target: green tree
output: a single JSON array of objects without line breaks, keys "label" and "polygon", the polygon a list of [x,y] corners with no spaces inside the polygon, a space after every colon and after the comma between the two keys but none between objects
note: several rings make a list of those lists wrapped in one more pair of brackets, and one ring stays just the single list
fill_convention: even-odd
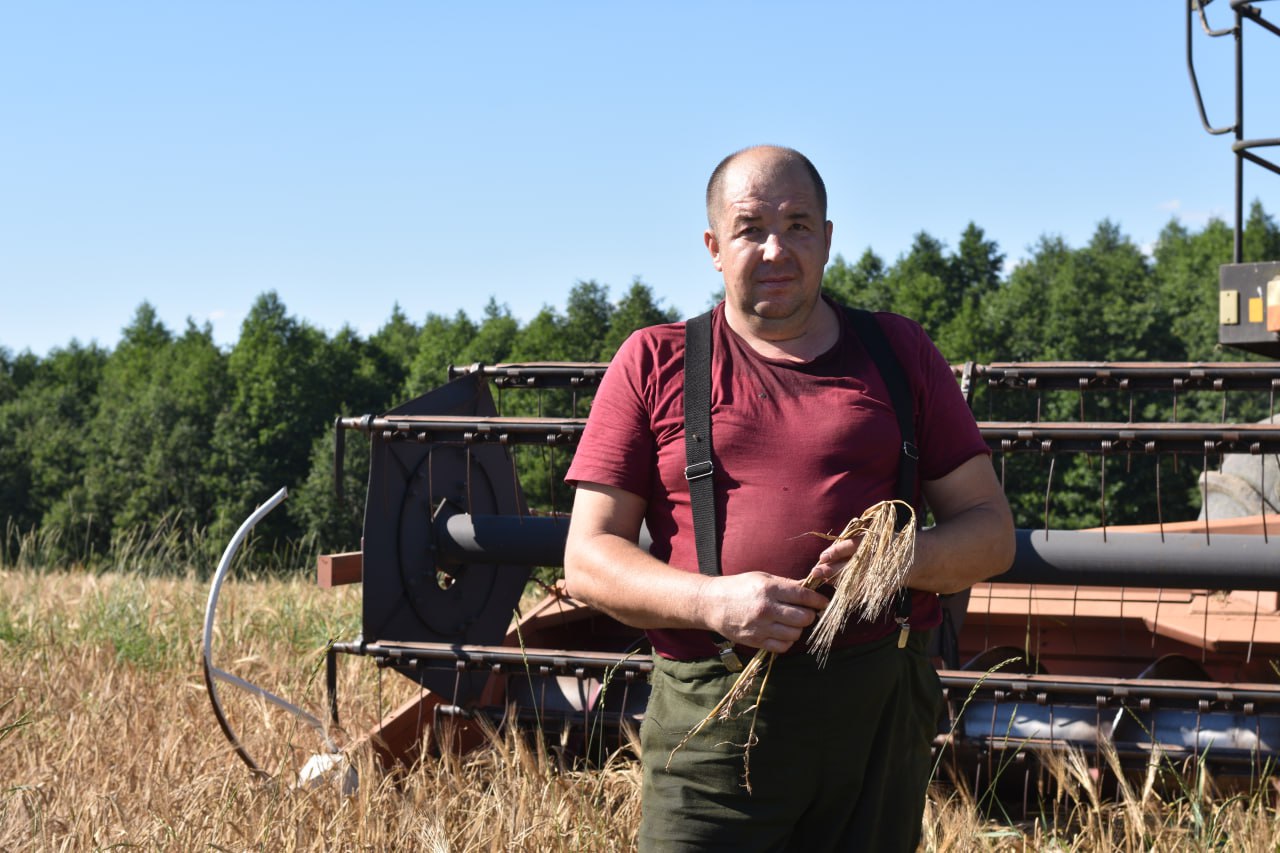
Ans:
[{"label": "green tree", "polygon": [[[294,486],[307,475],[313,439],[334,417],[331,391],[316,379],[326,374],[322,359],[326,352],[323,333],[289,315],[275,291],[258,297],[241,327],[240,336],[228,358],[229,404],[216,421],[212,445],[218,493],[217,533],[229,535],[252,508],[283,486]],[[279,540],[298,535],[299,529],[287,514],[275,513],[260,528],[266,538]]]},{"label": "green tree", "polygon": [[85,468],[91,452],[89,426],[96,408],[96,399],[108,353],[95,344],[84,346],[74,339],[67,347],[53,350],[43,359],[20,355],[11,369],[17,395],[0,406],[0,463],[4,465],[0,495],[8,521],[22,531],[42,527],[61,535],[66,559],[84,559],[106,543],[106,531],[94,517],[86,499]]},{"label": "green tree", "polygon": [[147,530],[167,517],[183,517],[194,525],[206,519],[213,508],[207,449],[227,389],[225,359],[212,340],[211,327],[197,328],[191,323],[182,338],[176,340],[157,318],[154,308],[144,301],[123,333],[121,342],[107,359],[90,432],[92,451],[86,470],[87,500],[103,524],[118,534],[134,529]]},{"label": "green tree", "polygon": [[599,356],[602,361],[610,360],[626,338],[638,329],[660,324],[676,322],[680,317],[674,309],[663,309],[655,298],[650,287],[636,278],[627,292],[614,309],[608,331],[602,338]]},{"label": "green tree", "polygon": [[592,280],[577,282],[571,290],[567,301],[563,331],[568,360],[589,362],[600,361],[603,357],[603,342],[609,335],[614,309],[608,298],[608,288]]},{"label": "green tree", "polygon": [[886,268],[882,259],[868,248],[855,264],[851,265],[838,253],[824,273],[823,288],[840,303],[872,311],[891,311],[892,300],[888,289],[885,285]]},{"label": "green tree", "polygon": [[378,355],[380,372],[386,377],[389,385],[398,395],[404,387],[417,353],[421,329],[406,317],[398,302],[393,307],[391,316],[381,328],[371,336],[369,342]]},{"label": "green tree", "polygon": [[519,332],[518,322],[512,317],[509,307],[504,304],[500,305],[491,297],[486,305],[483,318],[472,339],[456,358],[454,364],[484,363],[490,365],[509,361]]},{"label": "green tree", "polygon": [[1247,263],[1274,261],[1280,260],[1280,231],[1273,217],[1265,212],[1260,202],[1255,199],[1251,204],[1242,239],[1242,247],[1243,261]]},{"label": "green tree", "polygon": [[405,389],[407,398],[415,397],[446,382],[448,365],[466,363],[459,359],[459,354],[464,352],[477,333],[477,328],[464,312],[460,311],[451,319],[432,313],[428,315],[419,332],[416,352],[409,370]]}]

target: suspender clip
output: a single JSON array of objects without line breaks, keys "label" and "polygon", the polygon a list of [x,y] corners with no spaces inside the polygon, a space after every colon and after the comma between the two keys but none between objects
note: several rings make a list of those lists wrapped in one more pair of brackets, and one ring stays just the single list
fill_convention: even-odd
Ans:
[{"label": "suspender clip", "polygon": [[723,640],[716,643],[720,660],[730,672],[741,672],[744,667],[734,648],[733,644],[727,640]]},{"label": "suspender clip", "polygon": [[713,473],[714,469],[713,463],[709,460],[686,466],[684,470],[686,480],[691,481],[709,476]]}]

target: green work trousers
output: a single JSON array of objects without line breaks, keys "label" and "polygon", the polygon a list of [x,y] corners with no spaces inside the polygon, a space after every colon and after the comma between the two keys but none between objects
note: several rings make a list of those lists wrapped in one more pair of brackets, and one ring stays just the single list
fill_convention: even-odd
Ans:
[{"label": "green work trousers", "polygon": [[[749,754],[744,758],[756,693],[737,706],[733,719],[713,721],[676,751],[677,744],[728,691],[736,678],[717,660],[680,662],[655,658],[651,695],[642,728],[643,798],[639,844],[641,851],[914,851],[919,843],[924,802],[931,771],[931,742],[937,731],[942,695],[936,672],[925,655],[927,633],[913,632],[905,649],[898,649],[896,633],[886,639],[833,652],[825,668],[807,653],[777,658],[761,699]],[[744,772],[749,773],[750,793],[744,785]]]}]

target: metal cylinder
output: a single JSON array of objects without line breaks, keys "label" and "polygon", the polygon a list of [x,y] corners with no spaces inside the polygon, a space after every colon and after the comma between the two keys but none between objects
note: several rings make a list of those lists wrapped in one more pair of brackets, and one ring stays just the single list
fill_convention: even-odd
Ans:
[{"label": "metal cylinder", "polygon": [[[1261,536],[1193,533],[1133,533],[1092,531],[1016,530],[1016,554],[1012,567],[993,581],[1034,584],[1229,589],[1280,591],[1280,531],[1267,542]],[[487,563],[550,566],[562,565],[569,520],[565,517],[477,515],[459,513],[436,518],[436,551],[441,562],[450,564]],[[650,537],[642,528],[640,546],[647,549]]]}]

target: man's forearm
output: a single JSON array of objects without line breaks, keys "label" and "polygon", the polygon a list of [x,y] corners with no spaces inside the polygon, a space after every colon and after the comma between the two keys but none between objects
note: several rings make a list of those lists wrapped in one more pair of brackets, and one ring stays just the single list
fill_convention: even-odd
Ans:
[{"label": "man's forearm", "polygon": [[565,566],[566,585],[571,595],[622,622],[636,628],[707,628],[706,608],[699,605],[708,577],[676,569],[657,559],[623,537],[605,533],[597,533],[574,540],[566,551]]},{"label": "man's forearm", "polygon": [[1011,518],[1006,506],[985,504],[973,507],[928,529],[921,531],[917,541],[915,561],[908,577],[908,584],[911,588],[943,594],[957,592],[1007,570],[1013,560],[1014,542]]}]

